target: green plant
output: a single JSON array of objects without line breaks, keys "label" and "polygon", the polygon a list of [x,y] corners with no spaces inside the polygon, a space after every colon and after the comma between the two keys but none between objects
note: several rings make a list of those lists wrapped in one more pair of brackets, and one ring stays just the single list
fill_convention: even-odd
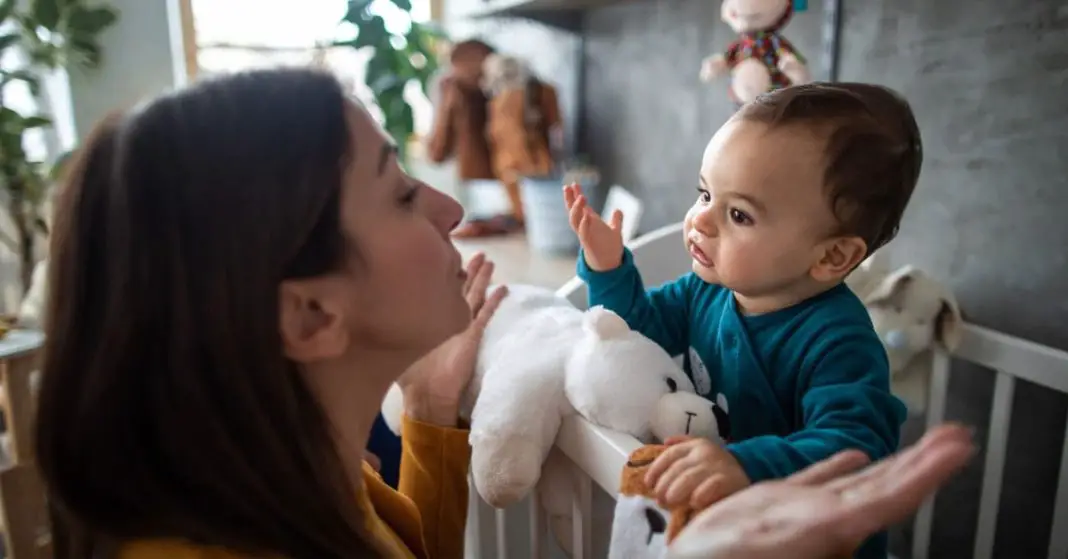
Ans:
[{"label": "green plant", "polygon": [[[405,87],[413,80],[418,81],[424,93],[429,94],[427,90],[431,78],[438,66],[433,49],[434,41],[443,38],[442,32],[433,25],[414,21],[411,16],[411,0],[349,0],[346,14],[341,21],[354,25],[358,33],[354,39],[335,42],[335,46],[344,46],[360,49],[368,48],[374,51],[366,67],[365,82],[373,94],[375,103],[384,115],[383,127],[397,144],[401,161],[405,162],[408,142],[415,133],[414,117],[412,108],[403,97]],[[389,30],[382,16],[375,13],[371,8],[377,1],[387,1],[407,15],[408,29],[402,33]]]},{"label": "green plant", "polygon": [[6,243],[19,254],[22,286],[24,291],[29,288],[35,258],[37,233],[48,234],[41,208],[56,177],[45,161],[35,160],[24,149],[24,138],[29,131],[50,127],[52,123],[47,115],[37,114],[26,115],[10,107],[4,100],[9,97],[8,87],[22,83],[35,98],[40,93],[41,81],[47,73],[59,68],[70,67],[94,68],[101,62],[101,53],[97,41],[98,35],[117,20],[117,11],[110,7],[79,0],[0,0],[0,57],[8,50],[22,50],[24,63],[16,68],[0,68],[0,182],[7,196],[7,207],[16,231],[16,238]]}]

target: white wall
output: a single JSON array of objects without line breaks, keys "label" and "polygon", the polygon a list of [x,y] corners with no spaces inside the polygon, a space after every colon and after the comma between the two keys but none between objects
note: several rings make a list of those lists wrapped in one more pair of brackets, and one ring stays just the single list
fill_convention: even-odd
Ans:
[{"label": "white wall", "polygon": [[118,23],[100,37],[103,60],[101,67],[90,71],[70,69],[70,87],[75,129],[78,137],[83,138],[92,130],[93,126],[111,111],[130,107],[145,99],[186,83],[184,52],[182,48],[181,23],[178,0],[108,0],[119,12]]},{"label": "white wall", "polygon": [[[45,79],[42,95],[36,100],[22,84],[11,84],[4,91],[6,104],[26,114],[38,112],[50,115],[55,123],[54,128],[45,133],[27,135],[26,148],[30,156],[49,161],[72,147],[92,130],[93,125],[111,110],[130,106],[145,98],[185,83],[185,68],[178,0],[108,0],[120,13],[118,22],[99,38],[104,60],[100,67],[91,71],[77,69],[56,72]],[[7,212],[0,212],[0,313],[16,312],[21,298],[18,258],[10,242],[14,237],[14,229]],[[23,66],[21,54],[9,48],[0,63],[5,70]],[[0,191],[0,203],[6,203]],[[45,249],[43,241],[38,248]]]}]

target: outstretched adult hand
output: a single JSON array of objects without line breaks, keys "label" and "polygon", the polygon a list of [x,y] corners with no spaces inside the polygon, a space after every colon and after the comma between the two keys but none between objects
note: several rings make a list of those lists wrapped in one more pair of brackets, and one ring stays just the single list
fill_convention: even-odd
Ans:
[{"label": "outstretched adult hand", "polygon": [[697,516],[672,543],[668,557],[675,559],[714,557],[718,559],[823,559],[829,557],[848,557],[870,535],[904,519],[968,462],[975,450],[969,430],[961,426],[948,425],[933,429],[912,447],[859,472],[854,471],[868,463],[866,456],[856,451],[843,452],[783,480],[759,483],[726,498]]},{"label": "outstretched adult hand", "polygon": [[485,328],[507,291],[502,285],[487,293],[495,265],[481,253],[474,256],[466,265],[467,277],[463,287],[465,297],[472,312],[472,322],[463,332],[451,338],[412,365],[397,382],[403,393],[405,412],[411,419],[444,426],[453,426],[457,423],[460,400],[474,372],[479,347]]}]

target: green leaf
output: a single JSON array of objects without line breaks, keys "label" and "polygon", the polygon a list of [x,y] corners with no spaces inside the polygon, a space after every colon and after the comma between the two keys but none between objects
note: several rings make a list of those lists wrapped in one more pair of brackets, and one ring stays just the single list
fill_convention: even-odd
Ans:
[{"label": "green leaf", "polygon": [[72,37],[70,40],[70,47],[73,53],[79,58],[79,62],[83,67],[90,68],[94,68],[98,67],[102,59],[100,48],[95,41],[79,37]]},{"label": "green leaf", "polygon": [[28,130],[31,129],[49,126],[53,123],[49,118],[37,115],[35,116],[23,117],[22,122],[23,127]]},{"label": "green leaf", "polygon": [[118,15],[115,10],[105,7],[88,7],[76,4],[71,7],[67,20],[67,30],[73,36],[79,36],[83,38],[88,35],[96,35],[114,24],[117,20]]},{"label": "green leaf", "polygon": [[369,8],[374,0],[349,0],[346,13],[341,20],[358,25],[370,19],[370,15]]},{"label": "green leaf", "polygon": [[0,52],[9,47],[17,43],[21,38],[21,34],[17,33],[12,33],[0,36]]},{"label": "green leaf", "polygon": [[0,0],[0,22],[5,21],[13,12],[17,2],[17,0]]},{"label": "green leaf", "polygon": [[375,48],[388,47],[391,36],[385,26],[384,19],[380,16],[375,15],[370,20],[363,22],[358,25],[358,34],[356,38],[352,43],[352,46],[357,49],[370,46]]},{"label": "green leaf", "polygon": [[402,10],[409,12],[411,11],[412,7],[410,0],[390,0],[393,4]]},{"label": "green leaf", "polygon": [[61,13],[59,4],[57,0],[33,0],[32,10],[31,11],[33,20],[38,25],[52,31],[56,30],[60,21],[60,17]]}]

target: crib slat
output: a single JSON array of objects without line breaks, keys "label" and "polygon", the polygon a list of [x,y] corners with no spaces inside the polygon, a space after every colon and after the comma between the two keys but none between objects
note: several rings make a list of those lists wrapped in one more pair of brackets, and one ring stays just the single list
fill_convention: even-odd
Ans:
[{"label": "crib slat", "polygon": [[[933,357],[926,421],[928,429],[940,424],[944,421],[951,363],[951,359],[948,354],[936,351]],[[933,495],[926,500],[917,513],[914,524],[912,558],[917,559],[927,559],[931,537],[935,496]]]},{"label": "crib slat", "polygon": [[1058,480],[1049,551],[1048,555],[1049,559],[1068,559],[1068,429],[1066,429],[1064,442],[1062,448],[1062,453]]},{"label": "crib slat", "polygon": [[507,543],[507,513],[506,509],[495,509],[496,529],[496,547],[497,551],[494,556],[503,559],[507,559],[508,555]]},{"label": "crib slat", "polygon": [[536,488],[531,492],[530,503],[530,523],[531,555],[532,559],[546,559],[545,532],[545,514],[541,502],[538,489]]},{"label": "crib slat", "polygon": [[985,460],[975,547],[973,557],[977,559],[990,559],[993,554],[997,519],[1012,410],[1015,379],[1011,374],[998,371],[991,412]]},{"label": "crib slat", "polygon": [[590,477],[577,466],[572,465],[571,469],[573,478],[574,493],[572,497],[572,559],[592,559],[592,482]]},{"label": "crib slat", "polygon": [[488,540],[487,524],[491,521],[488,514],[488,506],[483,502],[476,489],[473,479],[469,476],[468,482],[469,486],[469,497],[468,518],[465,536],[465,559],[479,559],[492,556],[492,542]]}]

